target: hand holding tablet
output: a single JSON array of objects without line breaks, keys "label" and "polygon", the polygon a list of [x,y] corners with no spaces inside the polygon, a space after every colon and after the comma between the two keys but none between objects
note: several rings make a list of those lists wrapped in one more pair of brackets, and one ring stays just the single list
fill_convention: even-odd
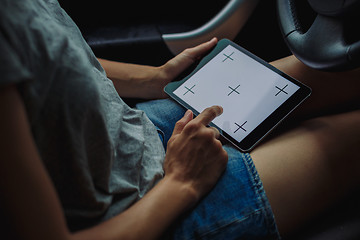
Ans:
[{"label": "hand holding tablet", "polygon": [[223,109],[223,114],[213,120],[210,125],[219,129],[220,133],[242,151],[249,151],[283,119],[295,108],[310,95],[311,89],[272,66],[229,40],[223,39],[217,45],[199,64],[191,74],[180,81],[169,83],[164,90],[171,97],[187,108],[198,114],[208,107],[215,105],[220,105]]}]

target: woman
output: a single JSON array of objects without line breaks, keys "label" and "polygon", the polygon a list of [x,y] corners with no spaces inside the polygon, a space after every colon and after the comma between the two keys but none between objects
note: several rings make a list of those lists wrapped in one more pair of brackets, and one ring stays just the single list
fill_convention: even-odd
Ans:
[{"label": "woman", "polygon": [[[359,101],[358,70],[339,74],[322,73],[309,69],[292,56],[272,63],[277,67],[313,88],[313,96],[292,118],[305,120],[273,136],[249,154],[242,154],[230,146],[220,144],[218,130],[205,126],[223,111],[219,106],[210,107],[194,119],[191,111],[185,111],[170,100],[159,100],[138,104],[136,109],[129,108],[119,97],[141,97],[145,99],[164,98],[163,87],[216,45],[216,39],[185,51],[160,67],[139,66],[96,59],[73,22],[54,0],[41,1],[1,0],[0,65],[1,158],[0,173],[1,210],[5,219],[9,219],[11,238],[30,239],[116,239],[197,238],[224,239],[279,238],[279,232],[284,235],[353,189],[358,185],[359,153],[357,149],[360,133],[357,126],[360,116],[356,107],[343,114],[337,110]],[[318,116],[320,110],[335,110],[335,115]]]}]

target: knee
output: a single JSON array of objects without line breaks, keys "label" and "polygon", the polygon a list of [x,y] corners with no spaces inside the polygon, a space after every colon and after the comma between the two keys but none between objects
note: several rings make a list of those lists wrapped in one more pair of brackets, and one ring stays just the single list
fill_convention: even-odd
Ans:
[{"label": "knee", "polygon": [[329,116],[322,117],[307,121],[301,126],[308,131],[310,138],[316,144],[317,152],[319,152],[328,164],[327,167],[332,167],[338,171],[343,173],[349,177],[358,175],[360,168],[360,153],[359,149],[360,143],[360,129],[358,125],[360,121],[360,110],[356,110],[356,111]]}]

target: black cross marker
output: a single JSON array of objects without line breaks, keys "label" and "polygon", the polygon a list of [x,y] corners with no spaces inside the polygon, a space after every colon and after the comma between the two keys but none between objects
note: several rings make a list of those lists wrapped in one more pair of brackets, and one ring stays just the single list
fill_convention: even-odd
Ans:
[{"label": "black cross marker", "polygon": [[227,59],[234,60],[232,57],[231,59],[231,57],[234,52],[233,52],[229,55],[223,54],[226,58],[221,62],[225,62]]},{"label": "black cross marker", "polygon": [[238,128],[233,132],[235,133],[240,129],[241,129],[246,132],[246,129],[242,127],[248,122],[246,121],[241,125],[240,125],[236,123],[234,124],[238,126]]},{"label": "black cross marker", "polygon": [[241,94],[236,90],[238,89],[240,85],[236,86],[238,87],[233,88],[229,86],[228,86],[232,91],[227,95],[229,96],[234,92],[238,93],[236,94]]},{"label": "black cross marker", "polygon": [[288,85],[287,83],[287,85],[282,88],[282,89],[277,86],[275,86],[279,91],[274,95],[276,96],[278,95],[282,92],[286,94],[289,94],[285,91],[284,90]]},{"label": "black cross marker", "polygon": [[196,86],[194,85],[190,88],[189,88],[185,86],[185,88],[188,90],[182,95],[185,95],[189,92],[193,93],[191,94],[196,94],[191,90]]}]

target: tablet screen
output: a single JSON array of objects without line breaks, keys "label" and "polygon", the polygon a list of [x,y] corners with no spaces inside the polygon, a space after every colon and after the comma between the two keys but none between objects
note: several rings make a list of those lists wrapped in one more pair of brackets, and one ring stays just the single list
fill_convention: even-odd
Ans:
[{"label": "tablet screen", "polygon": [[[206,108],[215,105],[223,106],[223,114],[213,120],[213,124],[222,131],[223,134],[238,143],[242,142],[248,136],[272,114],[281,106],[291,98],[301,88],[301,84],[295,80],[291,80],[285,74],[274,71],[273,67],[264,66],[264,62],[249,56],[249,53],[239,50],[239,48],[232,45],[228,45],[215,54],[209,61],[196,71],[182,83],[173,91],[173,95],[179,100],[199,113]],[[282,113],[283,117],[287,115],[292,109]],[[268,131],[263,132],[257,138],[263,137]],[[254,139],[254,144],[260,139]],[[295,107],[300,103],[294,103]],[[270,130],[273,126],[267,126]],[[277,121],[271,124],[276,125]]]}]

